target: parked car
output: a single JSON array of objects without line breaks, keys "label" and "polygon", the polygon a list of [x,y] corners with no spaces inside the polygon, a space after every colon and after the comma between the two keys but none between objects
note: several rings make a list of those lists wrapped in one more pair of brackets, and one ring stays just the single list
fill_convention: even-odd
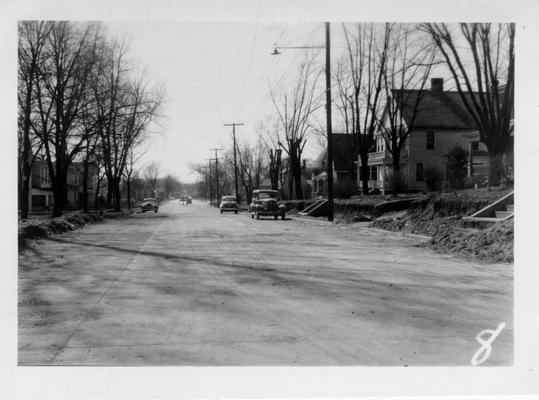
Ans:
[{"label": "parked car", "polygon": [[239,205],[238,205],[236,197],[232,196],[223,196],[221,200],[220,208],[220,212],[221,214],[226,211],[227,212],[233,212],[237,214],[239,210]]},{"label": "parked car", "polygon": [[153,210],[156,214],[158,211],[158,203],[156,199],[154,198],[144,198],[141,205],[142,212],[148,211],[152,211]]},{"label": "parked car", "polygon": [[250,217],[258,219],[262,216],[273,216],[275,220],[280,216],[284,220],[286,216],[286,207],[280,200],[279,192],[275,190],[253,190],[252,199],[249,209]]}]

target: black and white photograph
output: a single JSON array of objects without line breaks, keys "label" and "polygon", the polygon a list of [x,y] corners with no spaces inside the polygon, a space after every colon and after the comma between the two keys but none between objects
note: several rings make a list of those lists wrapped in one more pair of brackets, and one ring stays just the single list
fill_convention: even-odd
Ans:
[{"label": "black and white photograph", "polygon": [[[369,2],[311,3],[301,1],[270,5],[263,2],[203,2],[205,13],[193,3],[142,2],[115,2],[73,5],[51,0],[15,5],[4,28],[7,38],[5,133],[6,214],[12,223],[4,230],[6,261],[10,333],[6,368],[12,369],[7,398],[22,398],[24,392],[48,398],[115,398],[115,392],[131,398],[179,398],[162,387],[137,391],[140,385],[180,375],[185,397],[356,397],[360,395],[419,395],[422,391],[398,390],[398,384],[423,385],[427,395],[537,395],[537,310],[533,297],[537,278],[533,244],[537,219],[537,91],[537,33],[538,7],[531,2],[495,2],[487,11],[483,2],[466,2],[470,15],[442,1],[444,13],[415,0],[400,13]],[[117,389],[84,391],[84,376],[102,380],[116,377]],[[197,386],[216,378],[227,381],[234,391],[204,391]],[[453,375],[468,380],[460,389],[445,381],[436,393],[436,380]],[[314,379],[306,391],[291,387]],[[82,379],[81,386],[63,381]],[[353,385],[362,374],[363,387]]]}]

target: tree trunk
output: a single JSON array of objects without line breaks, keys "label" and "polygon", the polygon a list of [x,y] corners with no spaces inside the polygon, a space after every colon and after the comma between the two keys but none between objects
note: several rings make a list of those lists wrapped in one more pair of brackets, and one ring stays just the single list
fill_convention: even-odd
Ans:
[{"label": "tree trunk", "polygon": [[54,199],[53,212],[52,217],[58,217],[62,216],[64,208],[66,204],[67,196],[67,185],[65,177],[63,172],[60,170],[55,179],[52,183],[53,183],[53,195]]},{"label": "tree trunk", "polygon": [[114,188],[113,190],[114,198],[114,211],[121,211],[121,198],[120,183],[120,179],[115,179],[113,184]]},{"label": "tree trunk", "polygon": [[293,199],[293,168],[289,158],[288,178],[288,199]]},{"label": "tree trunk", "polygon": [[293,169],[295,187],[296,199],[298,200],[302,200],[303,198],[303,191],[301,178],[302,174],[301,167],[301,163],[299,157],[294,157],[294,163],[295,165]]},{"label": "tree trunk", "polygon": [[489,167],[488,186],[496,186],[500,185],[504,172],[503,154],[499,154],[495,153],[489,151]]},{"label": "tree trunk", "polygon": [[396,152],[392,154],[392,168],[394,173],[400,173],[401,168],[400,163],[400,152]]},{"label": "tree trunk", "polygon": [[107,188],[106,207],[108,209],[112,209],[113,199],[113,182],[112,178],[107,177]]},{"label": "tree trunk", "polygon": [[361,154],[360,157],[361,165],[360,172],[360,176],[362,184],[362,193],[365,195],[369,194],[368,179],[369,181],[368,159],[368,153],[366,154]]},{"label": "tree trunk", "polygon": [[88,158],[85,158],[83,162],[83,185],[82,183],[83,188],[82,203],[82,208],[84,212],[88,212],[89,208],[88,201],[88,185],[89,165]]},{"label": "tree trunk", "polygon": [[98,179],[96,186],[94,200],[94,210],[98,210],[100,205],[99,202],[100,188],[101,184],[101,180]]},{"label": "tree trunk", "polygon": [[131,208],[131,184],[130,175],[127,175],[126,183],[127,189],[127,198],[128,208]]},{"label": "tree trunk", "polygon": [[29,210],[29,199],[31,180],[31,166],[25,161],[23,161],[22,174],[21,180],[20,184],[22,185],[20,189],[20,199],[21,219],[27,219]]}]

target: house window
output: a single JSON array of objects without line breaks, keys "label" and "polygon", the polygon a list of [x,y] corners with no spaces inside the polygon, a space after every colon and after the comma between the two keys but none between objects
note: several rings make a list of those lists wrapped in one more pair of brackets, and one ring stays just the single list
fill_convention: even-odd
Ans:
[{"label": "house window", "polygon": [[424,179],[423,163],[416,163],[416,181],[423,181]]},{"label": "house window", "polygon": [[376,140],[376,152],[384,152],[385,150],[385,141],[383,137],[377,137]]},{"label": "house window", "polygon": [[435,136],[435,132],[433,131],[427,131],[426,134],[426,149],[434,149]]},{"label": "house window", "polygon": [[43,167],[42,169],[41,167],[40,174],[41,184],[49,184],[50,182],[50,178],[49,171],[47,167]]},{"label": "house window", "polygon": [[479,149],[479,142],[477,141],[475,141],[471,143],[471,150],[474,151],[478,151]]}]

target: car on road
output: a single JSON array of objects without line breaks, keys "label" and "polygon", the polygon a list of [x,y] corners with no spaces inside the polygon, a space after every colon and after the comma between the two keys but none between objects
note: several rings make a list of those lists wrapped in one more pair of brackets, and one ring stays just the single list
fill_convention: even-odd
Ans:
[{"label": "car on road", "polygon": [[141,208],[142,212],[151,211],[153,210],[156,214],[158,211],[158,203],[156,199],[154,198],[146,198],[142,200]]},{"label": "car on road", "polygon": [[237,214],[239,210],[239,206],[237,200],[235,196],[223,196],[221,200],[220,209],[220,213],[227,212],[233,212]]},{"label": "car on road", "polygon": [[249,213],[251,217],[258,219],[262,216],[273,216],[275,220],[280,216],[284,220],[286,217],[286,206],[281,202],[278,190],[264,190],[258,189],[253,191],[251,203],[249,207]]}]

